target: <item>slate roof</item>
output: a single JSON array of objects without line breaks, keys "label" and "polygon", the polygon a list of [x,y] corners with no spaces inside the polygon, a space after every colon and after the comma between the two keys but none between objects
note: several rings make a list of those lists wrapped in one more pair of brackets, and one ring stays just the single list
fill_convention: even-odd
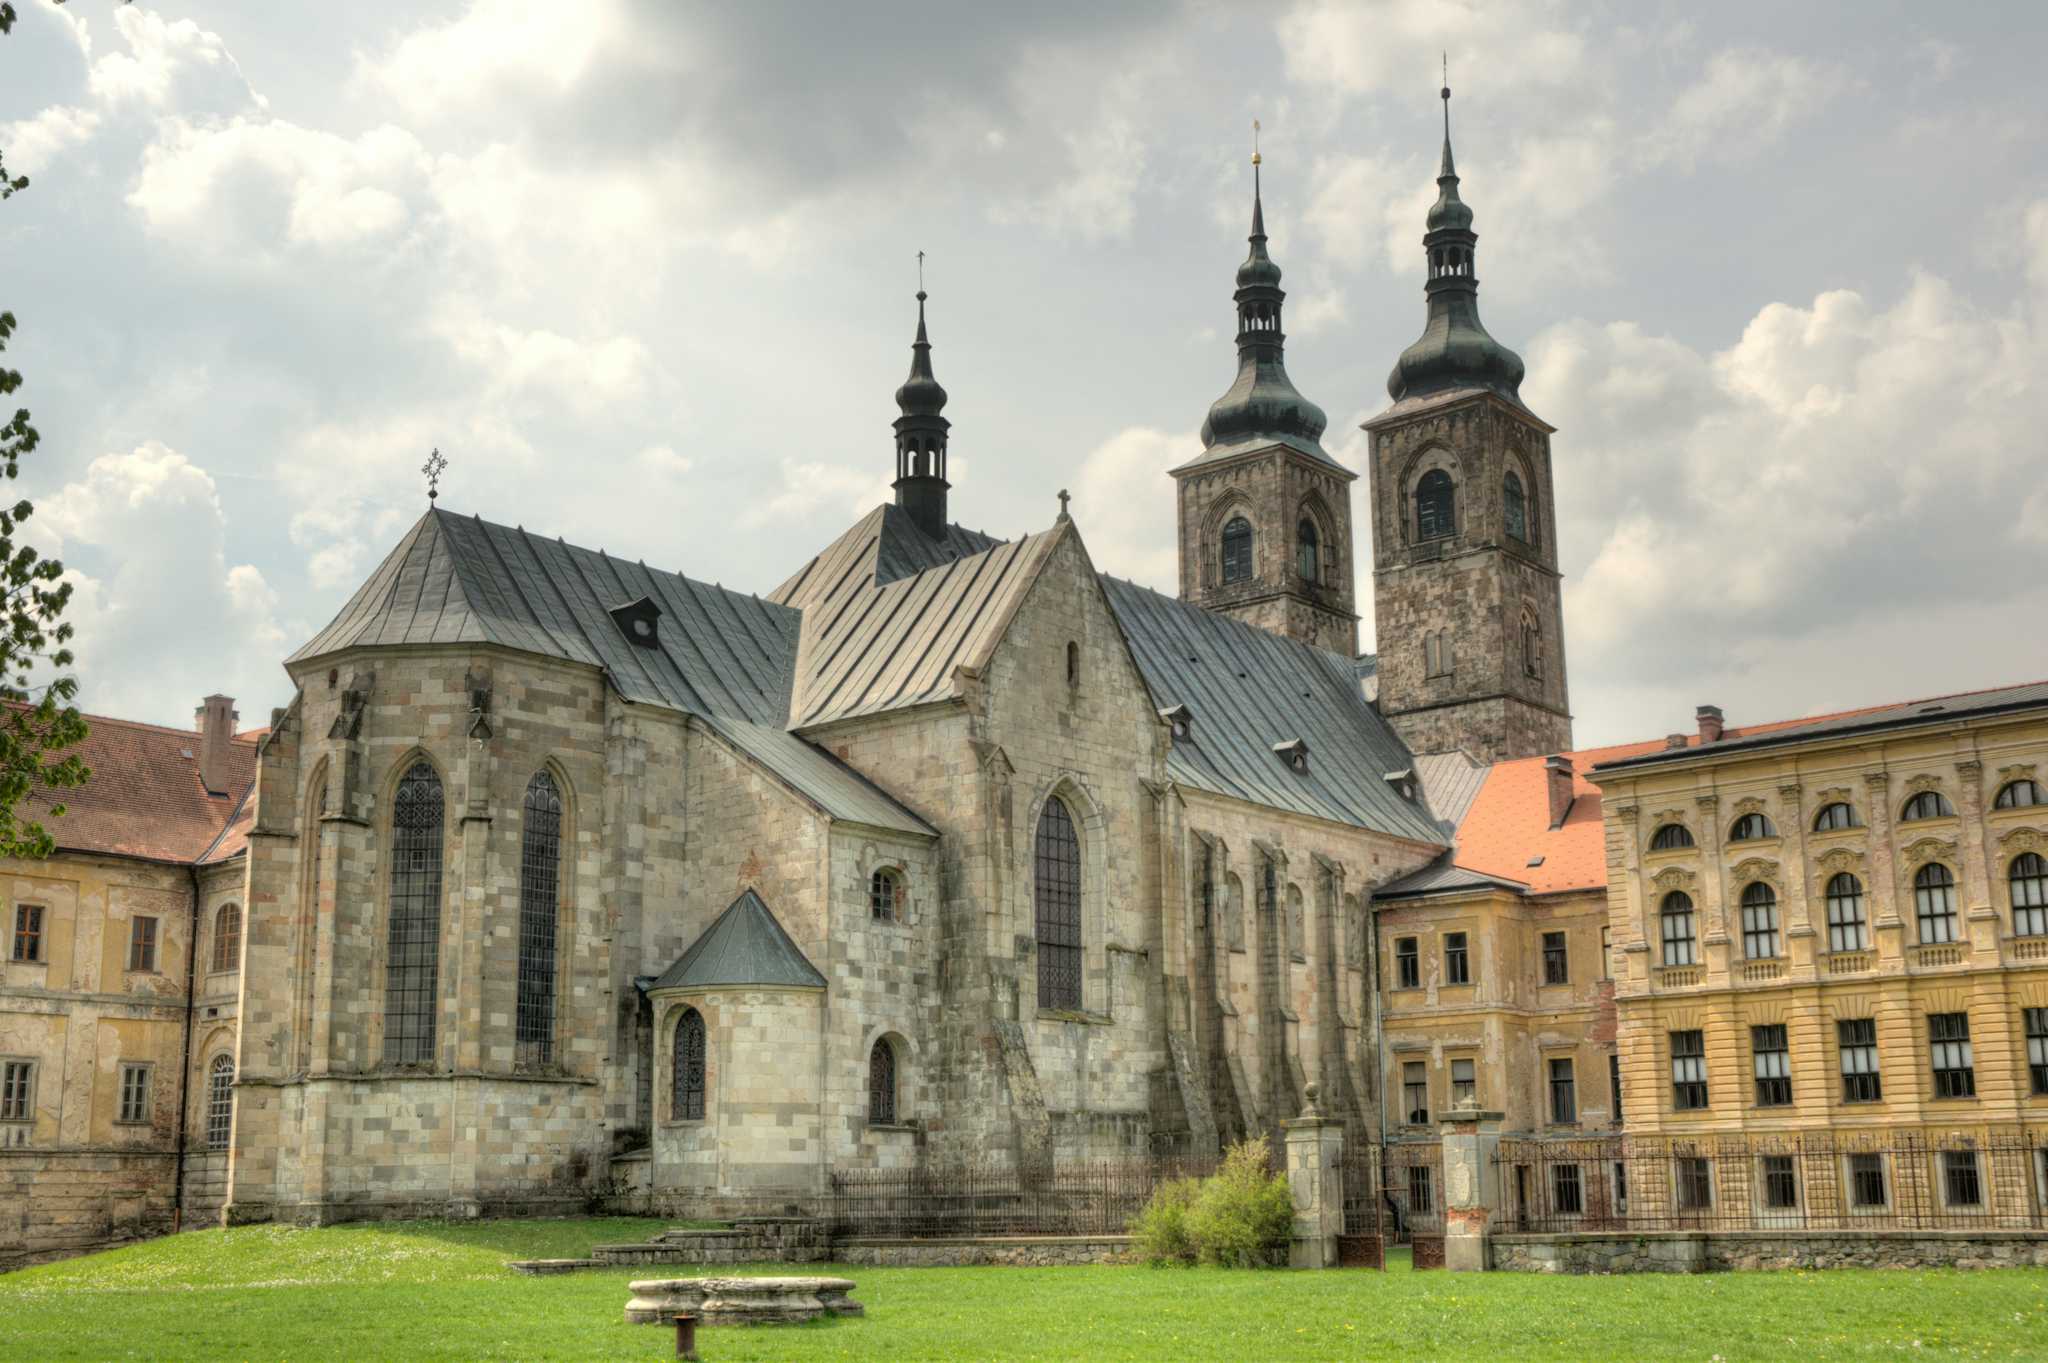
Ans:
[{"label": "slate roof", "polygon": [[1477,889],[1502,888],[1525,893],[1531,887],[1525,882],[1489,875],[1455,864],[1452,853],[1447,853],[1421,868],[1388,883],[1374,892],[1374,900],[1421,897],[1432,894],[1460,892]]},{"label": "slate roof", "polygon": [[[1442,846],[1446,836],[1424,805],[1403,799],[1387,782],[1386,774],[1412,767],[1413,757],[1360,694],[1353,662],[1115,578],[1102,577],[1108,598],[1157,706],[1188,705],[1193,715],[1191,739],[1174,743],[1167,767],[1171,778],[1197,789]],[[1309,745],[1308,770],[1298,773],[1273,751],[1273,744],[1298,737]]]},{"label": "slate roof", "polygon": [[[798,610],[513,528],[436,509],[425,514],[326,628],[291,656],[293,664],[351,647],[411,644],[491,644],[602,668],[624,699],[691,714],[834,818],[928,835],[933,828],[834,757],[786,731],[801,618]],[[643,597],[652,598],[662,613],[653,649],[630,643],[608,610]]]},{"label": "slate roof", "polygon": [[[211,795],[200,780],[198,759],[202,740],[198,732],[88,714],[89,736],[73,750],[93,773],[85,786],[64,790],[35,789],[25,798],[22,813],[43,822],[61,850],[112,855],[176,864],[208,864],[242,854],[254,806],[249,797],[256,771],[256,742],[239,736],[228,746],[228,793]],[[58,802],[66,806],[66,814],[52,818],[49,811]]]},{"label": "slate roof", "polygon": [[828,595],[805,610],[790,724],[802,727],[945,699],[956,694],[955,669],[984,664],[1039,569],[1065,531],[1064,524],[877,587]]},{"label": "slate roof", "polygon": [[651,986],[649,990],[755,986],[825,988],[826,980],[801,951],[752,888],[745,890]]}]

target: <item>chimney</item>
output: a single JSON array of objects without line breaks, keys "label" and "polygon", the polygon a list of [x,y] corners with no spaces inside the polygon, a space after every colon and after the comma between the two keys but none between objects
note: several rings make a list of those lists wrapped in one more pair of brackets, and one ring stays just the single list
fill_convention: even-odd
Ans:
[{"label": "chimney", "polygon": [[199,761],[202,784],[210,794],[229,794],[230,764],[229,760],[238,714],[232,697],[217,694],[205,697],[195,714],[195,721],[200,732]]},{"label": "chimney", "polygon": [[1685,749],[1689,744],[1688,736],[1681,732],[1667,735],[1666,740],[1666,750],[1672,750]]},{"label": "chimney", "polygon": [[1700,705],[1696,711],[1699,737],[1702,746],[1720,741],[1723,733],[1723,711],[1716,705]]},{"label": "chimney", "polygon": [[1560,827],[1568,815],[1574,799],[1574,767],[1570,756],[1559,754],[1546,758],[1545,767],[1549,814],[1549,827],[1554,830]]}]

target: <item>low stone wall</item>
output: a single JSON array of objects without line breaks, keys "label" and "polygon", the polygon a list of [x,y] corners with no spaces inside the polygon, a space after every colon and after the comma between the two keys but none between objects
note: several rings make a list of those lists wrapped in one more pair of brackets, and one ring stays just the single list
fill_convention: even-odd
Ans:
[{"label": "low stone wall", "polygon": [[172,1190],[175,1155],[163,1152],[95,1151],[54,1151],[30,1148],[0,1151],[0,1272],[98,1250],[169,1232],[173,1224]]},{"label": "low stone wall", "polygon": [[895,1267],[1016,1266],[1073,1266],[1127,1261],[1133,1244],[1129,1236],[1096,1236],[1088,1237],[998,1237],[947,1239],[847,1238],[832,1243],[830,1260],[846,1265]]},{"label": "low stone wall", "polygon": [[1495,1270],[1558,1273],[1692,1272],[1759,1269],[1993,1267],[2048,1266],[2048,1231],[1846,1231],[1800,1230],[1794,1231],[1660,1232],[1605,1232],[1574,1234],[1503,1234],[1490,1238],[1490,1262]]},{"label": "low stone wall", "polygon": [[831,1257],[821,1225],[810,1218],[744,1218],[725,1229],[671,1229],[645,1243],[596,1246],[591,1252],[592,1261],[604,1266],[675,1265],[710,1266],[763,1263],[807,1263],[824,1261]]}]

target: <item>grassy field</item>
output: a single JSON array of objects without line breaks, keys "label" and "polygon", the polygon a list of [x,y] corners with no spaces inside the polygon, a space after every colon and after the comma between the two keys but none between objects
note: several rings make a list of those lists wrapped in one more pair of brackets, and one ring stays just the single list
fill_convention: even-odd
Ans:
[{"label": "grassy field", "polygon": [[[1852,1272],[1597,1278],[1414,1273],[1399,1265],[1389,1272],[1264,1273],[1133,1268],[848,1270],[868,1317],[803,1326],[707,1329],[699,1344],[707,1360],[1324,1360],[1328,1359],[1725,1360],[1924,1358],[2048,1358],[2048,1271]],[[646,1239],[663,1223],[612,1219],[197,1232],[0,1277],[0,1360],[243,1359],[651,1360],[674,1356],[672,1331],[620,1323],[629,1278],[687,1270],[627,1269],[530,1280],[503,1268],[509,1258],[580,1256],[591,1244]]]}]

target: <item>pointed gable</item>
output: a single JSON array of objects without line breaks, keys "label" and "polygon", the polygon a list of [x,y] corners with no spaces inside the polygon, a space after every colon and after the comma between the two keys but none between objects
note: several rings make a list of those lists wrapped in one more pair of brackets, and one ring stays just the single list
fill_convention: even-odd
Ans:
[{"label": "pointed gable", "polygon": [[745,890],[651,986],[649,991],[747,987],[825,988],[826,982],[752,888]]}]

